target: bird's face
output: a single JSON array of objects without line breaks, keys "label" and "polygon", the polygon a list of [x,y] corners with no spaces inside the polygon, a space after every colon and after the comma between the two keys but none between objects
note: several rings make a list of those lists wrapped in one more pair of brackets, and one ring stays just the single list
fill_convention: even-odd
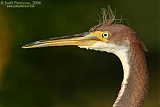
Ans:
[{"label": "bird's face", "polygon": [[57,46],[70,46],[68,45],[84,46],[89,47],[95,44],[96,43],[104,43],[108,42],[108,39],[111,34],[109,32],[105,31],[94,31],[92,32],[86,32],[78,34],[71,35],[69,36],[65,36],[61,37],[51,38],[43,40],[36,41],[25,45],[25,46],[22,47],[25,48],[38,48],[42,47]]},{"label": "bird's face", "polygon": [[121,29],[117,29],[117,26],[112,26],[112,25],[110,26],[104,26],[105,28],[106,29],[102,29],[103,27],[100,29],[90,30],[89,32],[79,33],[81,34],[76,34],[68,36],[59,37],[55,38],[51,38],[43,40],[36,41],[31,43],[27,44],[21,48],[38,48],[42,47],[57,46],[64,46],[75,45],[81,48],[94,49],[92,50],[105,51],[115,53],[115,51],[119,50],[121,49],[123,45],[119,43],[122,43],[122,40],[125,40],[123,34],[123,30]]}]

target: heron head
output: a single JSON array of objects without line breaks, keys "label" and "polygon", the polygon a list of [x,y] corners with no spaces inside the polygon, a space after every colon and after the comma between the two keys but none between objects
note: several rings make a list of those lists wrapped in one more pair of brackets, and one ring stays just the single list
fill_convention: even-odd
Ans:
[{"label": "heron head", "polygon": [[114,14],[110,7],[109,5],[107,9],[102,8],[102,19],[101,19],[99,24],[93,27],[88,31],[90,32],[79,33],[81,34],[76,34],[68,36],[59,37],[36,41],[25,45],[21,48],[36,48],[54,46],[60,46],[75,45],[82,48],[92,49],[101,51],[105,51],[114,53],[115,51],[120,50],[123,48],[130,48],[134,47],[135,44],[144,49],[146,49],[142,42],[137,38],[134,31],[130,28],[124,25],[114,23],[116,19]]}]

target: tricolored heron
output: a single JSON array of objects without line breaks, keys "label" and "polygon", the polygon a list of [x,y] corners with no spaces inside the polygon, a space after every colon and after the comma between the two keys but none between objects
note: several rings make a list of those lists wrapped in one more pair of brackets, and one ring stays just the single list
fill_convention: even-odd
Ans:
[{"label": "tricolored heron", "polygon": [[146,50],[145,45],[137,38],[136,34],[131,28],[121,24],[114,23],[115,21],[115,17],[113,13],[110,8],[107,12],[103,11],[103,20],[97,25],[93,27],[87,32],[82,33],[73,35],[46,39],[27,44],[21,48],[35,48],[53,46],[58,46],[75,45],[81,48],[83,48],[100,51],[111,53],[112,53],[118,56],[123,66],[124,74],[123,79],[119,93],[117,98],[113,105],[113,107],[142,107],[147,96],[148,91],[148,87],[149,77],[145,59],[144,50]]}]

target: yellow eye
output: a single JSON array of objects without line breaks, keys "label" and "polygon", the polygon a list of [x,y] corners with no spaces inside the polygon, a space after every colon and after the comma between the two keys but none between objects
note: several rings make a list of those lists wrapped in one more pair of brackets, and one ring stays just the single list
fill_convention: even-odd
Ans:
[{"label": "yellow eye", "polygon": [[110,35],[108,34],[110,33],[106,32],[102,34],[102,37],[106,38]]}]

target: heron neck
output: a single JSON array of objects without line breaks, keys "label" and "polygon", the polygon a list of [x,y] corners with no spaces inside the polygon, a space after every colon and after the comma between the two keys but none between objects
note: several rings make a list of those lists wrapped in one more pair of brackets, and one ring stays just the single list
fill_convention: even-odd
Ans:
[{"label": "heron neck", "polygon": [[144,55],[143,50],[141,50],[138,46],[138,48],[126,50],[122,50],[118,51],[115,53],[120,59],[123,66],[124,74],[123,80],[121,86],[121,90],[120,90],[117,98],[113,106],[114,107],[142,107],[145,99],[147,95],[148,89],[148,73],[146,64],[146,60]]}]

